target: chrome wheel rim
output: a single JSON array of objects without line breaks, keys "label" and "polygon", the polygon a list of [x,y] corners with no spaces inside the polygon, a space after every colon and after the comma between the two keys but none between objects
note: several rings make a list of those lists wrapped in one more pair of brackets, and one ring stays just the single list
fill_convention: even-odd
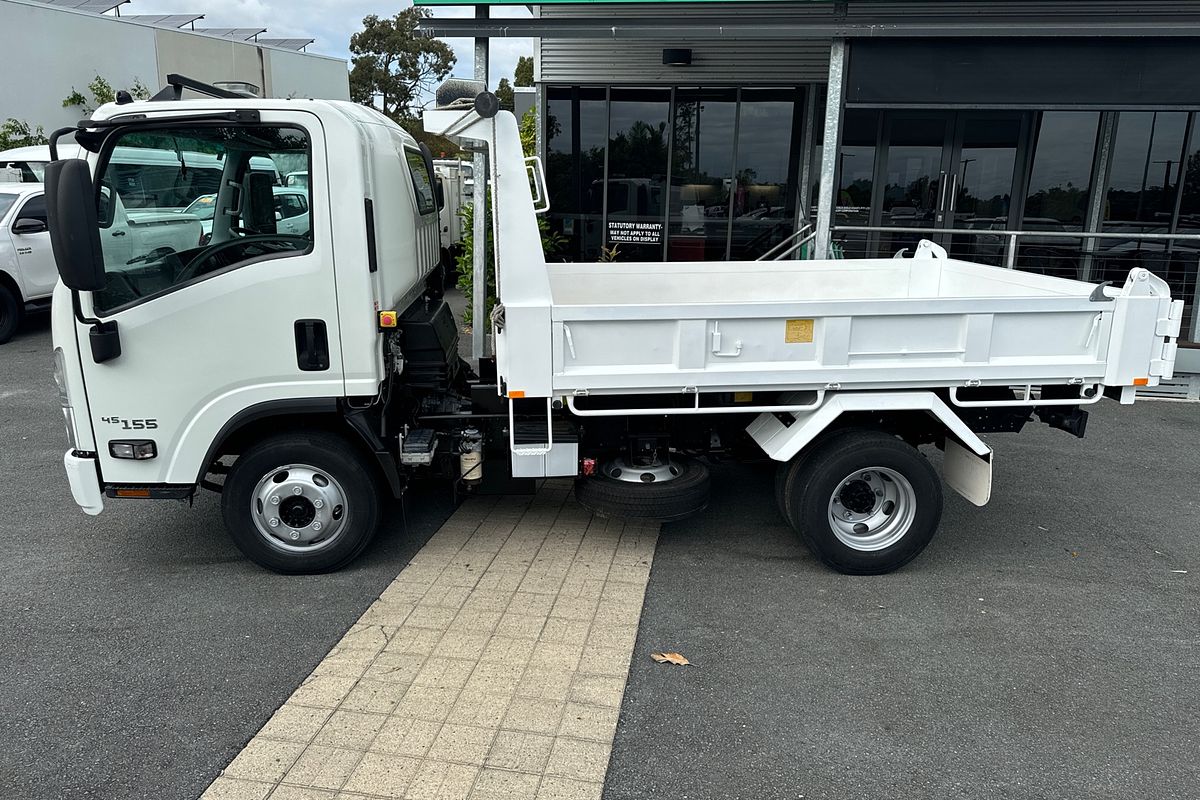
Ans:
[{"label": "chrome wheel rim", "polygon": [[607,477],[617,480],[632,483],[664,483],[675,479],[683,473],[683,468],[672,460],[664,464],[656,460],[651,464],[631,464],[624,458],[617,458],[607,463],[602,467],[602,471]]},{"label": "chrome wheel rim", "polygon": [[346,495],[339,483],[327,473],[309,465],[287,464],[269,471],[260,480],[251,496],[250,511],[257,531],[271,547],[290,553],[309,553],[330,547],[343,533],[349,513]]},{"label": "chrome wheel rim", "polygon": [[909,481],[897,471],[884,467],[868,467],[849,474],[838,483],[829,500],[828,517],[832,531],[838,540],[849,548],[863,552],[879,551],[895,544],[906,535],[913,525],[917,506],[916,493]]}]

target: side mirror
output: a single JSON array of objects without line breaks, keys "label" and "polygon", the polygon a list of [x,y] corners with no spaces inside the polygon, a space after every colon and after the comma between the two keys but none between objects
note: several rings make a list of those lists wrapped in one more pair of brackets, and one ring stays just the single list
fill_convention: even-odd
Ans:
[{"label": "side mirror", "polygon": [[47,224],[40,220],[32,218],[23,218],[14,222],[10,229],[13,234],[18,235],[31,235],[45,232],[47,229]]},{"label": "side mirror", "polygon": [[432,154],[431,150],[424,143],[420,143],[420,151],[429,180],[431,181],[435,196],[436,207],[439,212],[444,208],[444,193],[442,188],[440,179],[436,177]]},{"label": "side mirror", "polygon": [[79,159],[65,159],[52,162],[46,166],[44,184],[52,249],[61,279],[68,288],[78,291],[99,291],[106,287],[105,267],[97,220],[96,195],[87,161]]},{"label": "side mirror", "polygon": [[277,222],[282,220],[283,219],[283,215],[281,211],[276,210],[275,213],[275,219]]},{"label": "side mirror", "polygon": [[436,203],[439,211],[443,210],[445,206],[445,191],[443,179],[438,177],[435,184]]}]

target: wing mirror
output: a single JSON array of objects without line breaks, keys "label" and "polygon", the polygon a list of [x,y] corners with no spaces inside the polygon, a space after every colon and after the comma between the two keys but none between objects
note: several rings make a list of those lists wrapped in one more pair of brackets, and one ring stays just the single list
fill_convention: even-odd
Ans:
[{"label": "wing mirror", "polygon": [[13,234],[20,235],[29,235],[41,233],[47,231],[47,224],[41,220],[30,218],[22,218],[13,223],[10,230]]},{"label": "wing mirror", "polygon": [[61,279],[68,288],[78,291],[98,291],[105,288],[106,278],[97,219],[97,201],[88,163],[80,159],[66,159],[51,162],[45,169],[45,195],[52,249]]}]

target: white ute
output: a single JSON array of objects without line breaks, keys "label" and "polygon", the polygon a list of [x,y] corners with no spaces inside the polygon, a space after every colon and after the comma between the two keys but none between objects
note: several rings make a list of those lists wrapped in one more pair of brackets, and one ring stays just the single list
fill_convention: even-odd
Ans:
[{"label": "white ute", "polygon": [[15,333],[25,312],[49,304],[52,292],[58,280],[47,225],[46,207],[41,184],[24,183],[0,183],[0,344],[9,341]]},{"label": "white ute", "polygon": [[[430,154],[371,108],[340,102],[246,99],[170,75],[168,87],[150,102],[105,106],[70,133],[89,152],[86,162],[56,161],[47,172],[51,231],[62,281],[55,294],[53,325],[58,377],[71,444],[64,459],[75,500],[88,514],[100,513],[106,498],[190,498],[200,487],[220,492],[225,525],[241,550],[262,566],[284,572],[315,572],[343,567],[368,545],[391,498],[420,475],[441,476],[467,491],[509,491],[548,476],[574,477],[579,501],[600,513],[674,521],[708,504],[709,457],[775,461],[779,510],[819,559],[846,574],[894,571],[920,553],[939,527],[943,481],[980,506],[990,498],[992,453],[980,432],[1016,432],[1035,419],[1082,437],[1089,405],[1108,397],[1125,404],[1172,372],[1182,308],[1157,276],[1135,269],[1121,287],[1098,286],[954,260],[927,242],[909,259],[821,261],[547,264],[540,248],[536,213],[547,208],[540,162],[523,158],[515,118],[467,82],[439,93],[439,109],[425,113],[425,129],[487,150],[494,203],[493,227],[499,303],[490,319],[497,355],[474,370],[457,356],[457,325],[439,292],[438,200]],[[223,167],[210,242],[127,268],[101,249],[95,205],[114,146],[217,151]],[[310,229],[302,236],[279,231],[269,183],[250,169],[250,158],[309,164]],[[918,447],[944,448],[941,477]],[[210,96],[180,101],[185,86]]]}]

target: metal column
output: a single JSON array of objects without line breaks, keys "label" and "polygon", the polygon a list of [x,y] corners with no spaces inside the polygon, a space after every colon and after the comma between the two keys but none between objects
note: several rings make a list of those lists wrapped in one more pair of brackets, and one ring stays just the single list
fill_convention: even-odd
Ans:
[{"label": "metal column", "polygon": [[832,41],[826,107],[825,124],[816,226],[815,255],[817,259],[830,258],[835,204],[835,180],[840,140],[840,128],[843,106],[846,57],[846,40],[839,38]]},{"label": "metal column", "polygon": [[[487,356],[486,337],[491,325],[487,317],[487,237],[486,188],[488,172],[485,153],[476,151],[473,160],[473,194],[472,198],[473,220],[473,281],[471,350],[473,359],[477,360]],[[474,77],[488,85],[489,39],[476,37],[474,53]],[[488,19],[489,7],[478,5],[475,9],[476,19]]]}]

